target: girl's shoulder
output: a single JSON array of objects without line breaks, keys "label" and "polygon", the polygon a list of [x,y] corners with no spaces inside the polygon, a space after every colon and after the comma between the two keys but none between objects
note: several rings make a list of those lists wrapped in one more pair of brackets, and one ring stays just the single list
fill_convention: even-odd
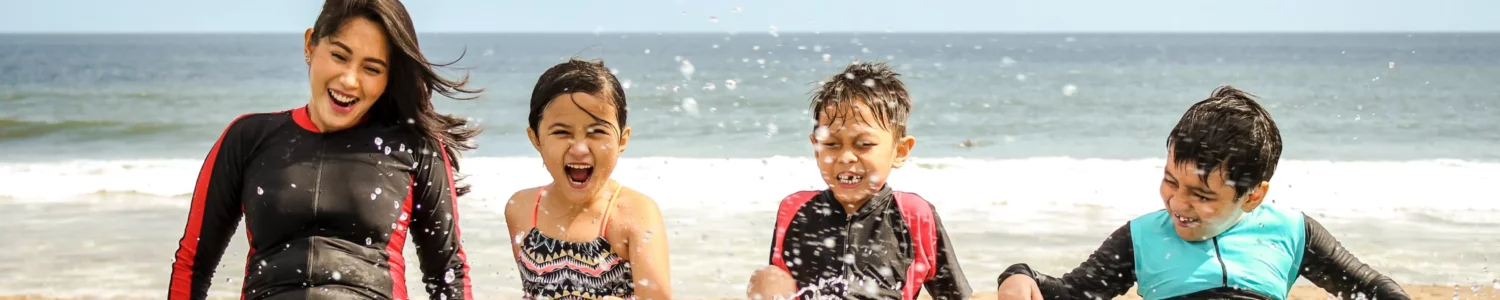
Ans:
[{"label": "girl's shoulder", "polygon": [[507,221],[516,220],[523,217],[529,219],[532,211],[537,201],[535,201],[543,187],[537,187],[526,188],[517,191],[509,198],[505,207],[505,214]]}]

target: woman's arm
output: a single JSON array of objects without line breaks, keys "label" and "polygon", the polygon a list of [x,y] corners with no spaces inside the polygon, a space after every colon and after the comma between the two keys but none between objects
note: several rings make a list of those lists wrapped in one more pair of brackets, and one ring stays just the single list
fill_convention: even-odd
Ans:
[{"label": "woman's arm", "polygon": [[666,229],[658,206],[654,200],[642,194],[633,191],[628,194],[634,199],[628,207],[616,207],[616,209],[624,208],[620,212],[630,212],[630,216],[618,216],[610,218],[627,217],[633,221],[635,226],[628,226],[629,238],[627,244],[633,276],[633,284],[637,299],[671,300],[670,267]]},{"label": "woman's arm", "polygon": [[1329,293],[1347,299],[1357,298],[1380,299],[1411,299],[1397,283],[1361,262],[1340,245],[1337,240],[1319,223],[1304,214],[1306,231],[1306,243],[1301,268],[1301,275]]},{"label": "woman's arm", "polygon": [[456,190],[454,185],[452,164],[446,150],[439,145],[435,155],[417,155],[418,166],[415,174],[412,194],[414,204],[409,231],[415,243],[424,285],[430,297],[449,299],[474,299],[470,286],[469,266],[462,248]]},{"label": "woman's arm", "polygon": [[245,141],[242,126],[237,126],[243,115],[230,124],[215,143],[203,163],[193,191],[187,222],[172,264],[168,299],[205,299],[218,264],[243,215],[240,196],[242,186],[241,161],[248,155],[254,142]]}]

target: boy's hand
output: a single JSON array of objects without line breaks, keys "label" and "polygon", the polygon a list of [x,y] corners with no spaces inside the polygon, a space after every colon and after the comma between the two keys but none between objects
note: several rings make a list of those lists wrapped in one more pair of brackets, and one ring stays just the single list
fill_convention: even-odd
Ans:
[{"label": "boy's hand", "polygon": [[998,299],[1003,300],[1044,300],[1039,288],[1035,280],[1029,276],[1021,275],[1014,275],[1005,279],[1000,286],[997,295]]}]

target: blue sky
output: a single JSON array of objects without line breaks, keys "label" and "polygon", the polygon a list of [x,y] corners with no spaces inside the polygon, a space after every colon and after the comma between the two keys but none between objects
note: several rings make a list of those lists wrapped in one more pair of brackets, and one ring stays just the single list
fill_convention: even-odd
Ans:
[{"label": "blue sky", "polygon": [[[1180,0],[763,0],[747,1],[628,0],[594,1],[554,0],[407,0],[407,5],[420,32],[767,32],[773,25],[781,32],[885,32],[1232,32],[1379,32],[1500,31],[1500,0],[1240,0],[1236,1]],[[312,24],[322,0],[267,0],[245,1],[213,0],[0,0],[0,32],[299,32]]]}]

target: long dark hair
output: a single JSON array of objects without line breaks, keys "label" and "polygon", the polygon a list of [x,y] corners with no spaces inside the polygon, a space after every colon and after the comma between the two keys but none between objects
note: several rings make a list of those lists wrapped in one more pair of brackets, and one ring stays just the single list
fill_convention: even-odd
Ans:
[{"label": "long dark hair", "polygon": [[[434,67],[446,67],[453,63],[432,63],[422,55],[411,18],[404,6],[399,0],[327,0],[313,27],[312,40],[317,41],[335,34],[345,22],[353,18],[365,18],[383,27],[390,47],[389,82],[384,93],[367,114],[373,122],[408,125],[429,144],[442,145],[456,173],[458,169],[457,153],[476,148],[470,141],[480,133],[480,128],[469,126],[468,119],[436,113],[431,101],[432,93],[436,92],[451,99],[468,100],[477,97],[461,97],[460,93],[476,94],[484,90],[466,88],[468,76],[455,80],[444,78],[435,72]],[[454,188],[459,196],[469,193],[469,185],[459,185]]]}]

